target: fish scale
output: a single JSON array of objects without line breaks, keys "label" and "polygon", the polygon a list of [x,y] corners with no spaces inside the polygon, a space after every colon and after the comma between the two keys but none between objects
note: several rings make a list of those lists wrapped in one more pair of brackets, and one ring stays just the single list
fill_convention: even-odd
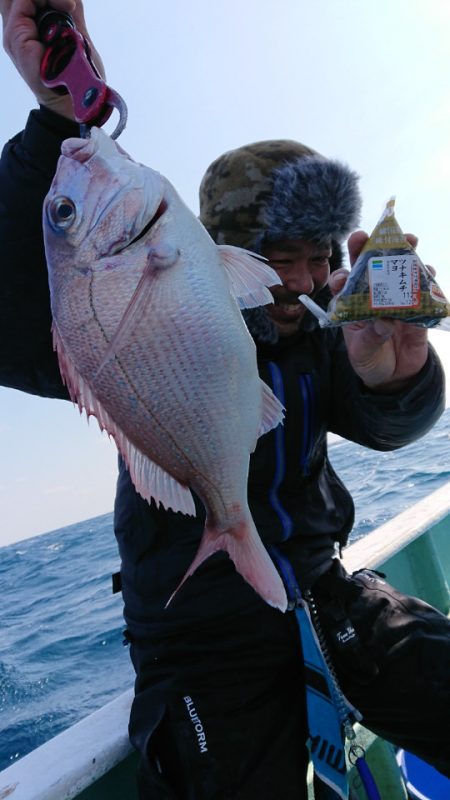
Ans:
[{"label": "fish scale", "polygon": [[180,585],[216,550],[226,550],[239,572],[268,603],[284,611],[288,603],[282,581],[256,531],[247,502],[248,460],[259,436],[282,422],[283,407],[258,375],[255,346],[238,309],[272,301],[268,287],[280,282],[272,268],[244,250],[216,245],[167,180],[151,169],[135,162],[101,131],[94,128],[89,140],[70,139],[64,142],[56,174],[44,204],[43,225],[51,295],[54,338],[63,377],[73,400],[107,430],[125,460],[136,490],[147,500],[184,513],[195,513],[191,489],[197,494],[206,508],[206,525],[196,556]]}]

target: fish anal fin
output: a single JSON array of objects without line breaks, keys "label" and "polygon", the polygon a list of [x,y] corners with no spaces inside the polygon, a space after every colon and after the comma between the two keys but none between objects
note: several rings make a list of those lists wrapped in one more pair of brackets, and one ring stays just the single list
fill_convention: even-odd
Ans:
[{"label": "fish anal fin", "polygon": [[258,534],[251,518],[242,522],[236,527],[220,532],[206,525],[197,554],[182,580],[167,602],[166,607],[170,604],[181,587],[200,565],[214,553],[220,551],[226,551],[233,562],[237,571],[269,605],[285,612],[287,608],[287,597],[283,583]]},{"label": "fish anal fin", "polygon": [[240,308],[249,308],[273,303],[272,295],[267,287],[282,284],[277,274],[262,257],[243,249],[230,245],[217,245],[221,261],[229,277],[232,293],[236,299]]},{"label": "fish anal fin", "polygon": [[[183,485],[160,466],[146,456],[133,445],[120,431],[118,437],[113,435],[128,467],[133,484],[140,495],[149,502],[154,499],[157,506],[161,505],[166,509],[171,509],[176,512],[180,512],[192,516],[196,513],[194,501],[190,489]],[[118,440],[122,434],[123,439],[120,445]]]}]

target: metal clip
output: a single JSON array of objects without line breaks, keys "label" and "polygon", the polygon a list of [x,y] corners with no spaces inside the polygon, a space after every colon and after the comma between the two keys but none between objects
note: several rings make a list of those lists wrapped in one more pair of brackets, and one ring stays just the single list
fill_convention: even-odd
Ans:
[{"label": "metal clip", "polygon": [[102,78],[92,60],[88,42],[78,30],[69,14],[46,7],[39,14],[36,20],[40,39],[46,47],[41,63],[40,72],[43,85],[60,93],[70,93],[73,103],[75,120],[80,124],[82,136],[87,137],[89,128],[95,125],[101,127],[110,117],[115,107],[119,112],[119,121],[111,137],[115,140],[124,129],[127,121],[127,107],[120,95],[109,87]]}]

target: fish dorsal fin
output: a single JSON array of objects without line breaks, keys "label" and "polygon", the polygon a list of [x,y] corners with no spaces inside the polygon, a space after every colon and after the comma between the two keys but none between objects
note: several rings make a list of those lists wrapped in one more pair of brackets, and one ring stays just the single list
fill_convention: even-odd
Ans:
[{"label": "fish dorsal fin", "polygon": [[277,426],[278,424],[283,423],[284,417],[284,407],[267,384],[262,380],[260,381],[262,393],[262,415],[260,425],[258,432],[258,437],[266,433]]},{"label": "fish dorsal fin", "polygon": [[218,245],[219,255],[229,277],[232,292],[236,299],[240,308],[249,308],[273,303],[273,298],[267,287],[281,284],[281,280],[273,269],[267,264],[265,259],[244,249],[229,245]]},{"label": "fish dorsal fin", "polygon": [[84,410],[88,418],[94,415],[101,430],[105,430],[114,440],[128,468],[133,484],[140,495],[149,502],[153,499],[158,505],[195,516],[195,507],[191,491],[171,476],[161,467],[146,456],[132,444],[95,395],[89,384],[78,371],[66,350],[54,321],[52,328],[54,347],[57,352],[61,374],[73,402],[78,406],[80,413]]}]

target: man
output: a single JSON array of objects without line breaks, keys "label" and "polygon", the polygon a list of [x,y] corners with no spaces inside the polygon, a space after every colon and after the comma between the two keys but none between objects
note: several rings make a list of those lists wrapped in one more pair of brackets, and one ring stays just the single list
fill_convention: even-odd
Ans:
[{"label": "man", "polygon": [[[369,447],[388,450],[411,442],[430,428],[443,410],[443,372],[424,329],[388,320],[323,331],[296,298],[303,291],[322,303],[343,284],[340,245],[356,223],[359,201],[356,177],[344,165],[326,160],[294,141],[260,142],[221,156],[207,171],[201,187],[201,218],[216,241],[249,247],[266,255],[284,283],[273,291],[274,305],[245,314],[257,346],[259,373],[286,405],[285,425],[261,438],[250,462],[249,503],[258,531],[284,576],[289,593],[298,585],[316,601],[338,676],[348,697],[363,712],[365,724],[450,774],[450,744],[436,735],[447,720],[450,704],[450,623],[428,606],[401,596],[371,573],[347,577],[334,551],[345,544],[353,522],[353,501],[327,460],[326,433],[330,430]],[[294,800],[306,798],[307,736],[301,646],[295,616],[269,608],[241,578],[225,554],[217,553],[196,570],[166,611],[164,606],[195,554],[202,531],[204,512],[197,502],[197,518],[185,517],[147,503],[137,495],[121,462],[115,504],[115,529],[122,561],[121,576],[130,653],[136,670],[136,694],[130,721],[130,737],[140,753],[139,788],[141,800],[173,799]],[[0,239],[2,246],[0,293],[0,382],[39,395],[66,398],[50,342],[50,312],[41,227],[41,206],[54,172],[62,138],[78,134],[66,99],[47,92],[38,82],[40,51],[33,19],[38,0],[0,0],[6,47],[42,107],[31,114],[24,132],[5,146],[0,167]],[[358,635],[349,651],[340,652],[335,626],[350,619]],[[80,29],[86,32],[80,1],[54,0],[53,6],[72,12]],[[358,232],[348,245],[353,260],[367,236]]]}]

